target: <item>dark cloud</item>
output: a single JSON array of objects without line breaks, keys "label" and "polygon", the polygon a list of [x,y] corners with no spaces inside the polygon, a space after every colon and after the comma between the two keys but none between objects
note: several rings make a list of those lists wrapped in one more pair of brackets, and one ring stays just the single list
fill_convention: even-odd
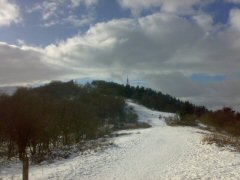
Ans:
[{"label": "dark cloud", "polygon": [[0,64],[1,62],[0,71],[0,84],[3,85],[12,84],[31,83],[40,81],[44,81],[53,79],[66,74],[67,71],[63,68],[60,68],[52,64],[43,61],[45,54],[39,49],[29,48],[27,47],[23,48],[6,44],[1,42],[0,47]]}]

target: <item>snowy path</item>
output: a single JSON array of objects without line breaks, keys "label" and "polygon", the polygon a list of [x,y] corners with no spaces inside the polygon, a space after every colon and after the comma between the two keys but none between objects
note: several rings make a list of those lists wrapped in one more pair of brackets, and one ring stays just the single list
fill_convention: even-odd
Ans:
[{"label": "snowy path", "polygon": [[[138,112],[141,121],[150,123],[153,127],[148,129],[138,130],[124,130],[117,133],[130,133],[132,134],[116,137],[114,141],[116,145],[101,152],[92,153],[80,156],[64,161],[48,165],[30,167],[30,179],[69,179],[73,180],[78,179],[89,180],[143,180],[176,179],[240,179],[240,155],[229,151],[223,151],[214,146],[206,145],[201,145],[201,136],[198,129],[182,127],[170,127],[165,124],[163,119],[159,119],[159,114],[163,117],[171,116],[171,114],[154,111],[132,103],[128,103]],[[19,167],[11,172],[8,169],[0,170],[0,179],[20,179],[19,173],[20,173]]]}]

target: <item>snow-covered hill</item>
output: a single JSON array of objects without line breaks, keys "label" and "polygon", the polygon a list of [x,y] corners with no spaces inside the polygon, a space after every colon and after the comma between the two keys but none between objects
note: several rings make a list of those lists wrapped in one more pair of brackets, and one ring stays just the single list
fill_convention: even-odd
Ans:
[{"label": "snow-covered hill", "polygon": [[[116,132],[119,134],[129,134],[120,136],[114,138],[115,145],[101,152],[94,152],[76,157],[68,160],[62,161],[48,165],[34,166],[30,168],[30,179],[69,179],[74,180],[78,179],[85,180],[140,180],[179,179],[240,179],[240,154],[222,150],[214,146],[204,145],[201,142],[202,135],[200,130],[192,128],[182,127],[171,127],[166,125],[164,121],[164,117],[172,116],[173,114],[159,112],[150,110],[142,106],[129,102],[128,103],[133,106],[139,115],[140,121],[147,122],[152,125],[152,128],[139,130],[127,130]],[[20,179],[21,170],[19,165],[15,168],[0,170],[0,179]],[[160,114],[162,118],[159,119]]]}]

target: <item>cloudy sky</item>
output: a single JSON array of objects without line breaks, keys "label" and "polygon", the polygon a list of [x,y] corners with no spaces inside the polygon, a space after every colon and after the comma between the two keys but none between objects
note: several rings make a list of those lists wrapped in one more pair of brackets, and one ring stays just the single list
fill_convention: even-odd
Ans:
[{"label": "cloudy sky", "polygon": [[5,86],[46,82],[52,80],[83,79],[100,79],[111,80],[122,83],[126,81],[127,74],[133,84],[141,84],[200,105],[205,105],[210,108],[217,108],[223,106],[230,106],[239,109],[240,101],[240,0],[0,0],[0,85]]}]

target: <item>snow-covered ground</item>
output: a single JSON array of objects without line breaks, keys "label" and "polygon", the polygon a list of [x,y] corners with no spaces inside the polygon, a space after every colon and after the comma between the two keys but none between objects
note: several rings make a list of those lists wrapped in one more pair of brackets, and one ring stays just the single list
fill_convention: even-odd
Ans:
[{"label": "snow-covered ground", "polygon": [[[49,165],[36,166],[30,167],[30,179],[46,179],[97,180],[140,180],[179,179],[240,179],[240,154],[226,150],[222,150],[214,146],[208,145],[203,145],[201,142],[202,135],[200,130],[192,128],[182,127],[170,127],[165,124],[164,117],[172,116],[172,114],[155,111],[150,110],[142,106],[129,102],[128,103],[133,106],[139,115],[140,121],[147,122],[152,125],[152,128],[139,130],[126,130],[118,132],[120,134],[128,134],[114,138],[115,145],[103,151],[87,153],[67,160],[57,162]],[[0,169],[0,179],[20,179],[21,170],[19,166]],[[159,114],[163,118],[159,120]]]}]

